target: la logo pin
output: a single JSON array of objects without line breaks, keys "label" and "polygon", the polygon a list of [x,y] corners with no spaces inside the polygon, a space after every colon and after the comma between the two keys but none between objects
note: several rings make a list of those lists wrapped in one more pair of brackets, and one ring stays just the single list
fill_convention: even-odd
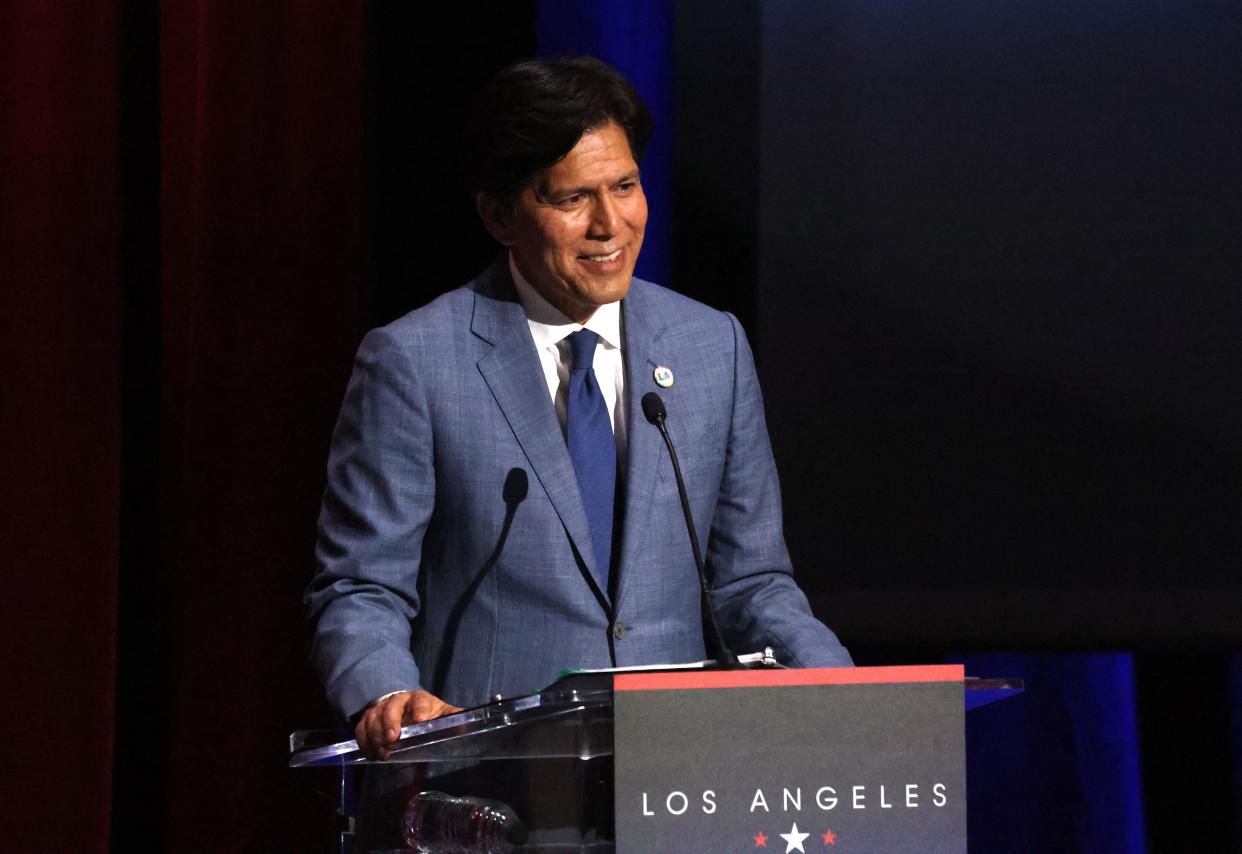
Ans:
[{"label": "la logo pin", "polygon": [[653,374],[654,380],[659,387],[664,388],[668,388],[672,386],[674,382],[674,376],[672,370],[666,366],[660,365],[655,368]]}]

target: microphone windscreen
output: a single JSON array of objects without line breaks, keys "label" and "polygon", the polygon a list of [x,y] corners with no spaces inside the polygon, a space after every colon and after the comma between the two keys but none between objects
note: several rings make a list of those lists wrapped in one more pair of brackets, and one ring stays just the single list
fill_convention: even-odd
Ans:
[{"label": "microphone windscreen", "polygon": [[519,467],[515,467],[508,472],[502,488],[502,496],[506,505],[516,505],[526,498],[529,487],[528,475],[525,470]]},{"label": "microphone windscreen", "polygon": [[644,394],[641,400],[641,404],[644,415],[648,421],[654,425],[666,418],[666,409],[660,396],[654,392],[649,392]]}]

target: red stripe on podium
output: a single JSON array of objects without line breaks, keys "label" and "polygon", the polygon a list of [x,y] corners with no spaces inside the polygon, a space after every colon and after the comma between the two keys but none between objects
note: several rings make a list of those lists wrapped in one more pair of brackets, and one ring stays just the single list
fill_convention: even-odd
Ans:
[{"label": "red stripe on podium", "polygon": [[783,686],[909,683],[962,681],[965,677],[963,664],[942,665],[764,670],[621,673],[614,674],[614,691],[672,690]]}]

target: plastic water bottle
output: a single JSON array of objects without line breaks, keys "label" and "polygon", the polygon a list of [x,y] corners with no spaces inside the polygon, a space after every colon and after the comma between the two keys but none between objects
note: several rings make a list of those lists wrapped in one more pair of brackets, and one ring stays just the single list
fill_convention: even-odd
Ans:
[{"label": "plastic water bottle", "polygon": [[406,845],[423,854],[511,854],[515,846],[527,841],[528,832],[510,807],[498,801],[451,795],[434,791],[424,791],[411,796],[402,817],[402,829]]}]

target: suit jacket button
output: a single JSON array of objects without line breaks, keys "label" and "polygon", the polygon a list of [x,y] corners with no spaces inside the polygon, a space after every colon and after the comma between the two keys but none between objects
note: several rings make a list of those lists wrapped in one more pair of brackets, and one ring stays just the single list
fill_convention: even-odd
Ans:
[{"label": "suit jacket button", "polygon": [[612,632],[613,636],[616,640],[620,640],[624,638],[628,630],[627,626],[618,620],[612,627]]}]

